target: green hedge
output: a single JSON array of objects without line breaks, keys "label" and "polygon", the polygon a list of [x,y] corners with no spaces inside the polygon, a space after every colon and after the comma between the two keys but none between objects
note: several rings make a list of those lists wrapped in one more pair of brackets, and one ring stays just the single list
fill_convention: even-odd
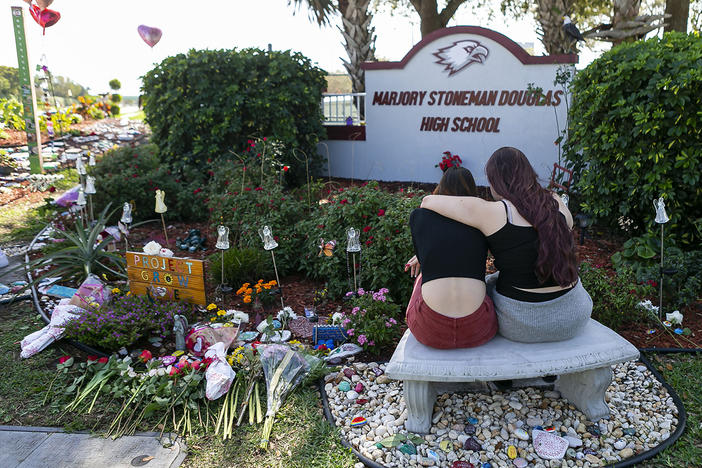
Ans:
[{"label": "green hedge", "polygon": [[288,51],[265,52],[258,49],[238,50],[194,50],[165,59],[143,77],[144,107],[146,118],[153,132],[152,141],[156,143],[165,159],[177,166],[192,166],[203,168],[208,162],[232,151],[240,153],[247,147],[246,140],[257,137],[269,137],[282,142],[288,154],[284,159],[291,168],[291,179],[300,182],[305,180],[305,154],[309,157],[313,170],[322,163],[316,149],[317,140],[325,138],[320,101],[326,84],[324,71],[312,65],[311,61],[301,54]]},{"label": "green hedge", "polygon": [[693,35],[670,33],[663,37],[621,45],[605,53],[577,75],[572,85],[573,96],[566,156],[569,166],[575,170],[575,186],[582,199],[582,208],[602,221],[615,226],[621,218],[633,221],[631,228],[635,234],[655,229],[653,199],[664,195],[670,220],[666,227],[682,245],[693,245],[702,238],[702,112],[702,39]]},{"label": "green hedge", "polygon": [[148,144],[135,147],[124,147],[107,152],[102,158],[98,160],[96,166],[88,168],[90,174],[96,177],[96,187],[97,193],[92,197],[98,211],[111,202],[115,206],[121,206],[125,202],[133,202],[133,222],[159,218],[155,211],[155,190],[160,189],[166,192],[165,203],[168,208],[166,220],[188,221],[206,219],[206,213],[203,209],[205,194],[203,190],[203,177],[191,170],[186,170],[181,174],[174,172],[161,162],[154,144]]}]

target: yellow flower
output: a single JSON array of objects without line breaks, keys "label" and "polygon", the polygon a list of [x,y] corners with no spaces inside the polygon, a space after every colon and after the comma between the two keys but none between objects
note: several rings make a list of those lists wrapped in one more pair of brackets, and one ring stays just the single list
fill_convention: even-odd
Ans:
[{"label": "yellow flower", "polygon": [[114,294],[118,294],[121,293],[121,290],[118,288],[114,288],[110,291]]},{"label": "yellow flower", "polygon": [[218,316],[224,316],[226,313],[226,311],[222,310],[218,310],[217,313]]},{"label": "yellow flower", "polygon": [[97,308],[101,305],[100,304],[96,302],[92,302],[91,301],[90,306]]},{"label": "yellow flower", "polygon": [[108,279],[105,273],[103,273],[102,276],[105,281],[108,281]]},{"label": "yellow flower", "polygon": [[273,280],[269,281],[269,283],[272,287],[273,286],[277,285],[277,281],[276,280]]},{"label": "yellow flower", "polygon": [[206,309],[209,311],[210,311],[217,308],[217,307],[218,306],[213,303],[212,303],[208,305]]},{"label": "yellow flower", "polygon": [[298,340],[292,340],[288,342],[288,343],[292,345],[296,344],[300,344],[301,342]]},{"label": "yellow flower", "polygon": [[250,295],[245,295],[243,299],[244,303],[251,303],[252,300]]},{"label": "yellow flower", "polygon": [[263,279],[259,279],[257,283],[258,284],[262,284],[263,283]]},{"label": "yellow flower", "polygon": [[131,291],[129,291],[125,294],[128,296],[132,295],[131,294]]},{"label": "yellow flower", "polygon": [[249,287],[250,285],[250,283],[246,282],[248,283],[244,283],[242,286],[243,289],[245,289]]},{"label": "yellow flower", "polygon": [[216,319],[216,317],[211,317],[210,320],[212,322],[214,322]]},{"label": "yellow flower", "polygon": [[262,288],[257,285],[256,288],[257,295],[258,294],[262,292]]}]

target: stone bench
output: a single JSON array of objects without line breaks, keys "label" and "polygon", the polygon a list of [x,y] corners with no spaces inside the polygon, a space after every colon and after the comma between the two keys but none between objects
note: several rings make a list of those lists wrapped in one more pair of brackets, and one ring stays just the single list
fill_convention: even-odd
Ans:
[{"label": "stone bench", "polygon": [[592,319],[581,334],[567,341],[543,343],[522,343],[510,341],[499,335],[481,347],[444,350],[427,347],[416,340],[408,329],[403,336],[386,368],[386,374],[389,378],[403,381],[405,403],[408,409],[407,430],[418,433],[428,433],[432,423],[433,406],[440,388],[456,391],[460,389],[460,383],[529,379],[547,376],[558,376],[554,387],[593,422],[609,416],[609,409],[604,400],[605,392],[612,380],[611,365],[636,359],[640,356],[637,348],[612,330]]}]

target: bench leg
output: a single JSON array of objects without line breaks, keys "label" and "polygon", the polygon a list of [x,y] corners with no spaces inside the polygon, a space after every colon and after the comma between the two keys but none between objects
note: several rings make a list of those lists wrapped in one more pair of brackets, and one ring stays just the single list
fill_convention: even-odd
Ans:
[{"label": "bench leg", "polygon": [[436,398],[436,393],[431,382],[423,381],[404,380],[403,382],[405,402],[408,410],[408,417],[405,426],[408,431],[420,434],[425,434],[430,432],[432,421],[433,408]]},{"label": "bench leg", "polygon": [[612,369],[608,366],[581,372],[561,375],[556,387],[560,392],[562,396],[568,400],[587,416],[590,421],[596,421],[602,418],[608,418],[610,414],[610,410],[605,401],[605,392],[612,380]]}]

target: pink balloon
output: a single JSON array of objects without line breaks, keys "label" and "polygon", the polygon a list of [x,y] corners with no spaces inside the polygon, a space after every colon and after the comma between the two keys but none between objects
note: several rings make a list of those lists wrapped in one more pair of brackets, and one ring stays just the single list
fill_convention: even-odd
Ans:
[{"label": "pink balloon", "polygon": [[160,40],[162,35],[162,31],[159,28],[151,27],[144,25],[139,25],[138,28],[138,32],[140,36],[149,46],[153,48]]},{"label": "pink balloon", "polygon": [[37,5],[43,10],[49,7],[53,2],[53,0],[36,0]]}]

